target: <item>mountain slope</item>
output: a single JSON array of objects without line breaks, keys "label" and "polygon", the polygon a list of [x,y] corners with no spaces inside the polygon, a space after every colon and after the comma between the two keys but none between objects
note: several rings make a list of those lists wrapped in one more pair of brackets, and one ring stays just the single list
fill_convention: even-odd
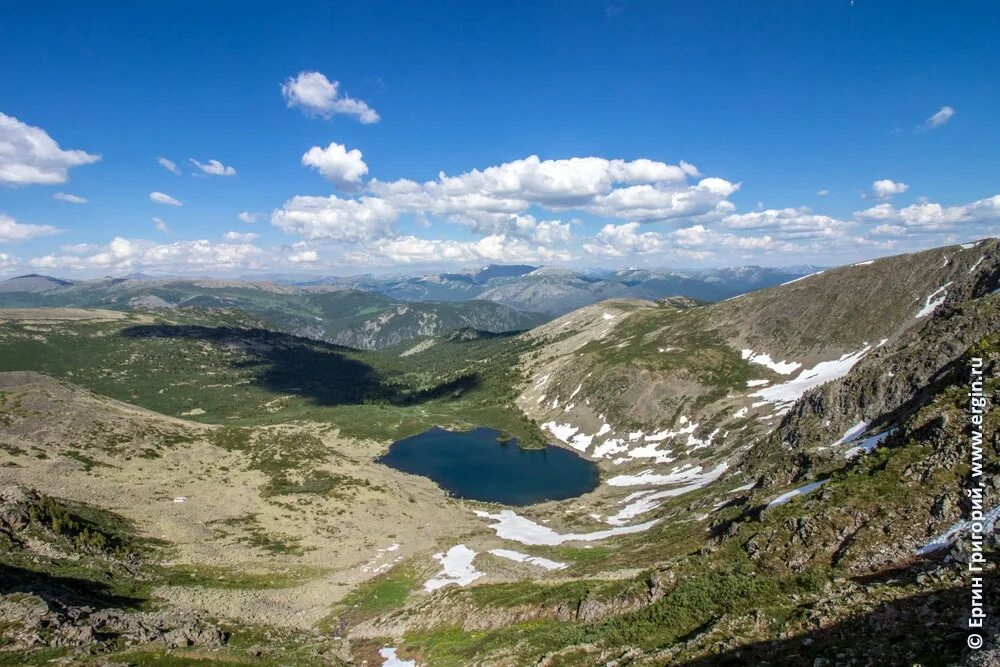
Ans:
[{"label": "mountain slope", "polygon": [[934,313],[996,289],[1000,278],[1000,242],[992,239],[974,245],[949,247],[830,270],[779,286],[713,304],[626,302],[614,301],[591,306],[548,323],[529,334],[543,343],[540,352],[524,360],[528,381],[518,402],[523,410],[556,437],[595,458],[609,460],[625,470],[657,463],[671,470],[723,462],[730,451],[746,446],[773,429],[801,396],[813,388],[846,374],[855,364],[889,346],[906,333],[932,324]]}]

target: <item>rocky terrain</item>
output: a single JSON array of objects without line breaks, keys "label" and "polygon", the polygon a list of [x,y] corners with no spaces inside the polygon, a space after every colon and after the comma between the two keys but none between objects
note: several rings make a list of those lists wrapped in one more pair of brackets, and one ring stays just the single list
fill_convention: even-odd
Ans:
[{"label": "rocky terrain", "polygon": [[[991,534],[1000,484],[1000,414],[991,409],[1000,390],[1000,240],[988,240],[834,269],[723,301],[613,299],[584,307],[515,337],[470,329],[366,353],[270,329],[261,317],[226,309],[25,309],[0,311],[0,560],[5,573],[0,609],[0,664],[106,660],[154,664],[167,659],[235,664],[474,665],[988,665],[998,659],[997,626],[991,619],[983,651],[966,650],[960,621],[967,612],[970,502],[969,367],[982,359],[989,408],[983,421],[982,473]],[[390,442],[433,425],[461,428],[485,424],[522,438],[556,441],[599,465],[599,488],[578,498],[517,508],[452,498],[431,482],[376,463]],[[996,566],[984,571],[988,616],[998,612]],[[992,535],[985,546],[990,562],[1000,554]]]}]

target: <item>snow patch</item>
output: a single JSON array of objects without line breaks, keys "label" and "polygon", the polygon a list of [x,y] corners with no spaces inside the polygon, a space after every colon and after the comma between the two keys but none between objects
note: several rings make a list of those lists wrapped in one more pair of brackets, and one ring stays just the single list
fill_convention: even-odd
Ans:
[{"label": "snow patch", "polygon": [[756,379],[754,380],[747,380],[745,385],[749,388],[761,386],[765,386],[770,384],[770,381],[766,379]]},{"label": "snow patch", "polygon": [[[934,537],[916,551],[917,555],[924,555],[949,546],[960,537],[961,533],[968,531],[971,526],[970,520],[961,520],[942,533]],[[1000,504],[984,514],[982,521],[984,535],[988,535],[994,532],[996,522],[1000,515]]]},{"label": "snow patch", "polygon": [[454,584],[464,586],[480,578],[483,574],[475,569],[473,562],[477,553],[462,544],[451,547],[448,552],[436,554],[432,557],[441,563],[442,569],[438,574],[424,583],[424,589],[429,592]]},{"label": "snow patch", "polygon": [[768,503],[765,509],[769,509],[786,504],[797,496],[809,494],[830,480],[826,479],[820,481],[808,484],[780,495]]},{"label": "snow patch", "polygon": [[491,527],[500,538],[518,542],[528,545],[546,545],[553,546],[572,541],[594,541],[606,539],[614,536],[641,532],[647,530],[656,524],[658,519],[636,525],[619,527],[587,533],[559,533],[548,527],[539,524],[510,510],[503,510],[495,515],[484,511],[476,511],[475,514],[481,518],[488,519],[494,522]]},{"label": "snow patch", "polygon": [[755,354],[753,350],[749,349],[744,349],[741,351],[742,359],[756,364],[765,366],[777,373],[783,375],[788,375],[801,367],[801,363],[797,362],[781,361],[773,361],[768,353]]},{"label": "snow patch", "polygon": [[690,470],[693,474],[682,479],[690,483],[656,492],[650,490],[634,493],[624,499],[625,506],[614,515],[607,517],[607,523],[620,526],[641,514],[649,511],[661,505],[661,500],[682,495],[701,488],[711,483],[720,477],[728,468],[728,463],[724,462],[704,475],[697,474],[701,467]]},{"label": "snow patch", "polygon": [[854,458],[863,453],[867,453],[873,451],[889,437],[897,429],[893,428],[878,434],[869,437],[862,440],[852,447],[844,452],[844,458],[849,460]]},{"label": "snow patch", "polygon": [[780,384],[764,388],[749,395],[753,397],[760,398],[760,402],[753,404],[755,408],[769,403],[787,409],[807,391],[833,380],[839,379],[848,373],[854,365],[864,357],[873,347],[867,344],[860,350],[853,353],[848,353],[835,360],[820,362],[813,367],[802,371],[797,377]]},{"label": "snow patch", "polygon": [[606,321],[614,319],[615,315],[604,312],[602,315],[602,319]]},{"label": "snow patch", "polygon": [[830,447],[834,447],[846,442],[848,442],[854,439],[859,435],[864,432],[868,425],[868,422],[862,420],[857,422],[854,426],[850,427],[841,437],[830,445]]},{"label": "snow patch", "polygon": [[403,660],[397,657],[397,649],[390,647],[383,647],[379,649],[379,654],[383,659],[382,667],[416,667],[416,660]]},{"label": "snow patch", "polygon": [[499,557],[514,561],[520,563],[528,563],[549,570],[561,570],[567,567],[566,563],[555,561],[541,557],[533,556],[515,551],[504,549],[491,549],[489,553]]},{"label": "snow patch", "polygon": [[611,486],[621,487],[626,486],[654,485],[658,486],[682,483],[699,483],[706,484],[718,478],[728,467],[728,462],[723,462],[709,472],[702,474],[702,466],[693,466],[689,464],[673,468],[669,474],[658,474],[650,470],[646,470],[634,475],[621,475],[610,478],[607,483]]},{"label": "snow patch", "polygon": [[953,283],[949,282],[939,288],[927,297],[924,305],[916,315],[914,319],[919,319],[933,314],[937,308],[943,304],[947,296],[946,288]]}]

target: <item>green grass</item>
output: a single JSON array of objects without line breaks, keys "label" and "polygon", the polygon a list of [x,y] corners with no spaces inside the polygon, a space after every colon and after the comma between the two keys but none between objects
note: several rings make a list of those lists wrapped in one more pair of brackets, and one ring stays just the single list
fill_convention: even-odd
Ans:
[{"label": "green grass", "polygon": [[358,585],[339,602],[325,619],[319,623],[319,627],[325,631],[335,631],[339,628],[350,626],[402,606],[419,586],[420,576],[412,564],[402,563],[384,573],[363,582]]},{"label": "green grass", "polygon": [[14,321],[0,333],[0,371],[35,370],[66,379],[101,394],[164,413],[206,423],[256,427],[302,419],[334,424],[346,436],[389,441],[412,435],[436,425],[463,428],[485,425],[518,437],[523,446],[538,446],[545,441],[537,426],[521,414],[514,404],[520,379],[516,359],[529,343],[506,336],[440,342],[423,353],[401,358],[397,352],[364,352],[259,329],[241,329],[246,317],[234,312],[230,327],[225,312],[184,312],[181,324],[140,325],[133,320],[121,322],[55,322],[29,330]]}]

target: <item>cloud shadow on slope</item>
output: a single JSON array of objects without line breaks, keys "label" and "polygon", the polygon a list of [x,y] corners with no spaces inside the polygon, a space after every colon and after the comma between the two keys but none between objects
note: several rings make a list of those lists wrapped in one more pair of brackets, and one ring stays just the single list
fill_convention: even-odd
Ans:
[{"label": "cloud shadow on slope", "polygon": [[201,341],[238,348],[245,354],[245,359],[232,365],[236,369],[250,370],[258,384],[276,393],[293,393],[310,398],[318,405],[327,406],[373,403],[411,405],[451,396],[476,388],[482,382],[478,374],[470,373],[420,389],[410,387],[358,358],[366,353],[342,346],[263,329],[246,329],[192,325],[139,325],[124,329],[121,333],[124,338],[141,339],[172,339]]}]

